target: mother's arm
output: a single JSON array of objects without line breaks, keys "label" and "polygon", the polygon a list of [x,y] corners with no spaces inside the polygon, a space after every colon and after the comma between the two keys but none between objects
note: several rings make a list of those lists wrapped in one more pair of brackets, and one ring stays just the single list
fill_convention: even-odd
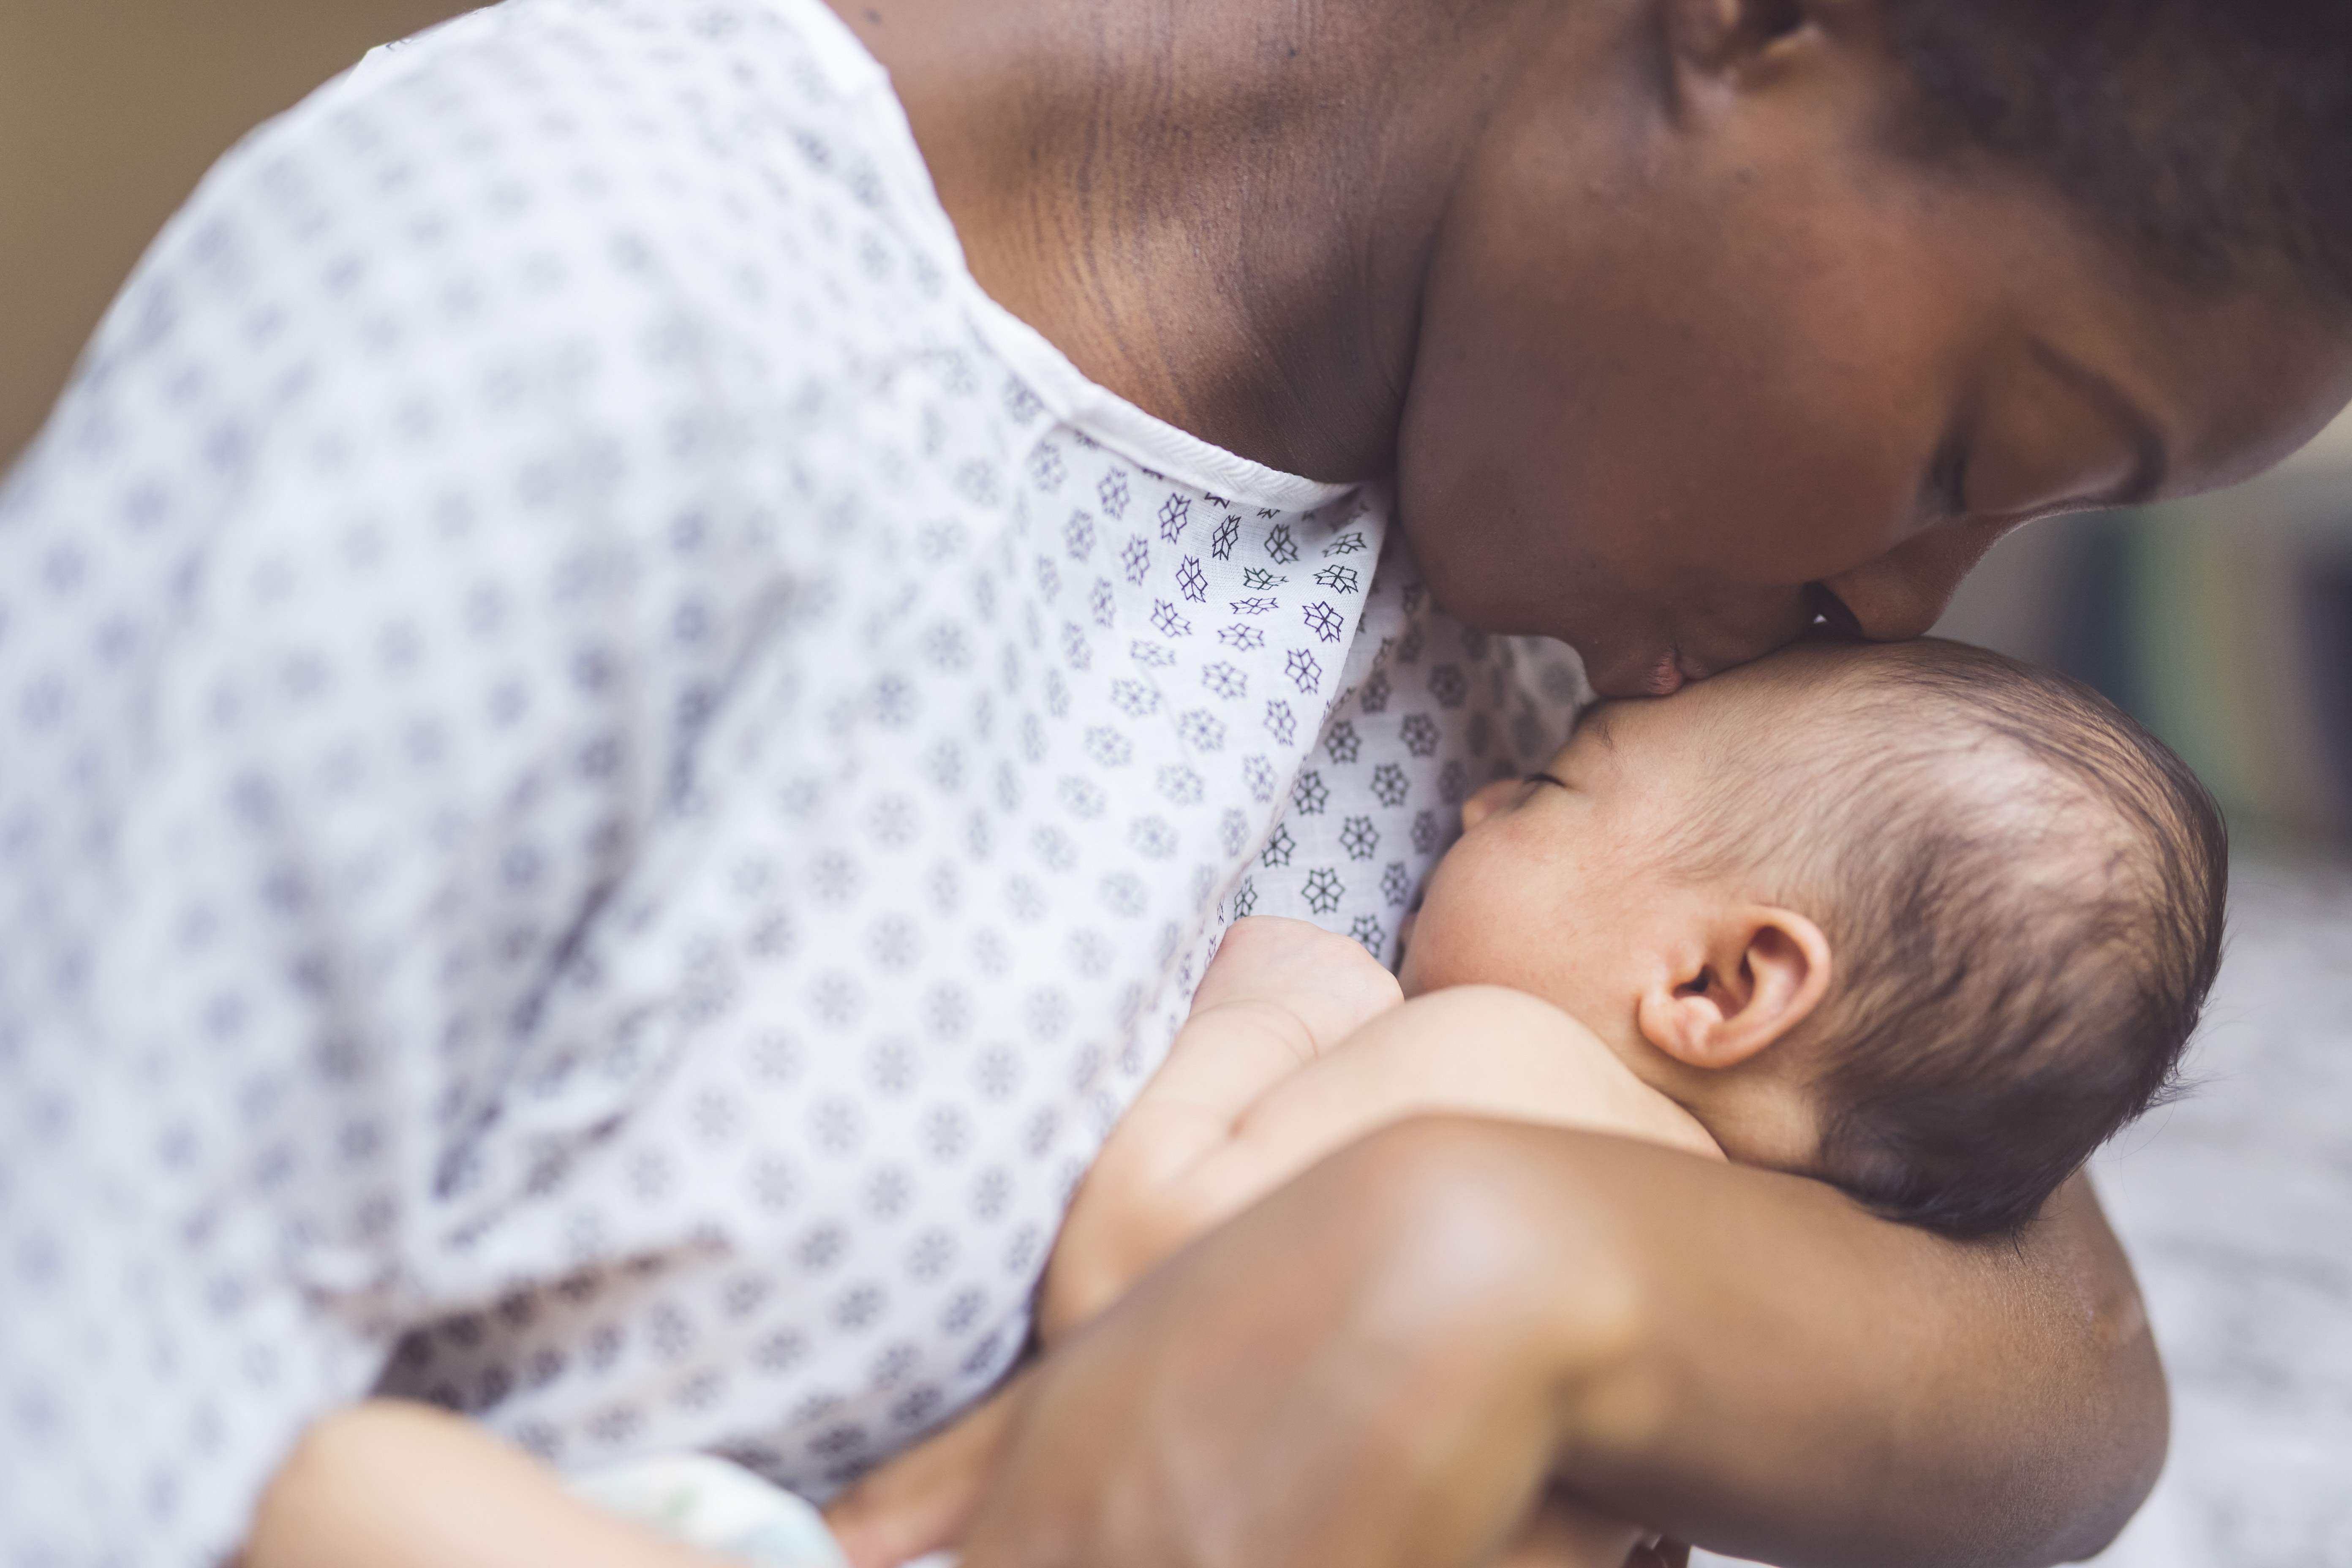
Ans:
[{"label": "mother's arm", "polygon": [[[2085,1178],[2074,1178],[2026,1236],[2011,1242],[1957,1243],[1874,1218],[1819,1184],[1731,1168],[1646,1161],[1641,1149],[1591,1159],[1557,1152],[1587,1184],[1577,1195],[1676,1234],[1622,1241],[1614,1260],[1635,1279],[1642,1320],[1622,1359],[1570,1403],[1569,1471],[1579,1487],[1685,1538],[1784,1564],[2033,1564],[2084,1559],[2105,1547],[2146,1497],[2163,1465],[2169,1419],[2163,1373],[2129,1266]],[[1601,1390],[1617,1384],[1654,1413],[1648,1423],[1618,1424]]]},{"label": "mother's arm", "polygon": [[1474,1564],[1496,1553],[1549,1475],[1608,1510],[1705,1543],[1790,1564],[2040,1564],[2092,1553],[2114,1534],[2154,1481],[2166,1440],[2163,1381],[2127,1267],[2084,1184],[2070,1187],[2037,1228],[2013,1244],[1955,1244],[1873,1219],[1825,1187],[1607,1138],[1502,1123],[1425,1120],[1367,1138],[1184,1252],[1043,1367],[967,1547],[966,1568],[1066,1564]]}]

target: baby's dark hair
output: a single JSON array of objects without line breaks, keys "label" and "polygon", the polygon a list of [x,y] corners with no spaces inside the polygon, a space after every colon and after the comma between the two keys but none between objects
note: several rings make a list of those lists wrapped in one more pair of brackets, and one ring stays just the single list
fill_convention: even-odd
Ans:
[{"label": "baby's dark hair", "polygon": [[2221,961],[2227,874],[2226,828],[2211,795],[2176,755],[2105,698],[2072,679],[1962,644],[1927,640],[1823,650],[1837,661],[1818,723],[1797,724],[1745,771],[1731,820],[1716,820],[1717,857],[1727,846],[1821,924],[1832,950],[1831,991],[1800,1037],[1811,1042],[1822,1139],[1817,1173],[1886,1215],[1959,1237],[1998,1234],[2025,1224],[2095,1147],[2168,1092]]},{"label": "baby's dark hair", "polygon": [[2282,259],[2321,298],[2352,299],[2352,5],[2335,0],[1885,0],[1887,45],[1922,89],[1895,124],[1898,144],[1932,156],[1976,150],[2041,174],[2095,226],[2179,280],[2205,286],[2240,279],[2254,258]]}]

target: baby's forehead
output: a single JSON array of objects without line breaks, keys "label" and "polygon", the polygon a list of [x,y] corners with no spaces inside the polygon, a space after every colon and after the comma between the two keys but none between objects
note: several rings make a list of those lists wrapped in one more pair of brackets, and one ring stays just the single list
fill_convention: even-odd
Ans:
[{"label": "baby's forehead", "polygon": [[2061,805],[2075,824],[2124,815],[2149,765],[2129,735],[2131,721],[2089,689],[1983,649],[1933,638],[1894,644],[1812,637],[1668,697],[1599,702],[1580,715],[1561,760],[1643,773],[1685,764],[1733,792],[1769,794],[1772,780],[1807,785],[1789,794],[1792,807],[1825,805],[1856,787],[1961,805],[1986,792],[2045,810]]},{"label": "baby's forehead", "polygon": [[1850,700],[1873,673],[1858,658],[1828,657],[1803,647],[1785,650],[1688,686],[1670,697],[1604,700],[1580,713],[1571,739],[1614,748],[1621,729],[1637,729],[1644,735],[1668,736],[1709,730],[1736,731],[1756,727],[1785,725],[1800,716],[1813,721],[1867,722],[1871,718]]},{"label": "baby's forehead", "polygon": [[[1876,643],[1848,639],[1807,638],[1687,689],[1710,699],[1676,716],[1686,722],[1710,721],[1726,725],[1792,723],[1853,730],[1896,729],[1913,733],[1927,727],[1954,736],[1990,730],[1992,712],[1982,702],[2007,682],[2006,661],[1973,647],[1927,638],[1906,642]],[[2069,713],[2069,721],[2084,722],[2090,715]]]},{"label": "baby's forehead", "polygon": [[1979,650],[1930,642],[1800,644],[1663,699],[1633,699],[1598,704],[1582,714],[1570,744],[1614,754],[1616,765],[1643,770],[1685,757],[1727,790],[1791,777],[1954,797],[1973,794],[1975,785],[2049,798],[2037,781],[2071,796],[2103,796],[2084,773],[2087,763],[2102,776],[2128,763],[2119,739],[2092,709],[2046,690],[2022,708],[2009,700],[2002,670],[1982,668]]}]

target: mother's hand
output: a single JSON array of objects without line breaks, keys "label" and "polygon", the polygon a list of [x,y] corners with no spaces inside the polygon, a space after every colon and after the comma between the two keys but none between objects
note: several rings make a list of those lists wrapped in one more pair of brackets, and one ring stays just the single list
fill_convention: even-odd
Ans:
[{"label": "mother's hand", "polygon": [[1495,1564],[1493,1568],[1687,1568],[1688,1548],[1660,1541],[1654,1532],[1628,1526],[1574,1500],[1557,1494],[1546,1499]]},{"label": "mother's hand", "polygon": [[[1610,1277],[1595,1239],[1512,1196],[1523,1184],[1489,1127],[1433,1137],[1425,1126],[1376,1137],[1338,1155],[1181,1254],[1037,1368],[1026,1391],[917,1455],[917,1466],[966,1469],[980,1447],[1003,1447],[963,1544],[967,1568],[1250,1564],[1472,1565],[1496,1563],[1545,1490],[1559,1439],[1557,1368],[1605,1363],[1626,1304],[1607,1289],[1563,1293],[1553,1289],[1583,1252],[1596,1281]],[[877,1500],[872,1489],[835,1513],[860,1562],[887,1560],[870,1531]],[[886,1473],[877,1489],[908,1484]]]},{"label": "mother's hand", "polygon": [[[1023,1372],[982,1405],[870,1475],[826,1507],[826,1519],[853,1568],[892,1568],[960,1544],[966,1535],[1034,1381],[1034,1368]],[[1542,1500],[1535,1517],[1524,1524],[1492,1568],[1687,1568],[1688,1548],[1659,1542],[1654,1532],[1636,1529],[1557,1492]]]}]

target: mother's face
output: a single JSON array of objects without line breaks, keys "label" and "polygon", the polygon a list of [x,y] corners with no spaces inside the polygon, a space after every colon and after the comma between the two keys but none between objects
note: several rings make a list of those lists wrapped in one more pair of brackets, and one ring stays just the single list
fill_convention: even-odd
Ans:
[{"label": "mother's face", "polygon": [[1849,54],[1798,63],[1769,86],[1696,95],[1652,138],[1602,151],[1573,145],[1586,117],[1534,91],[1491,132],[1464,179],[1432,276],[1398,457],[1402,521],[1442,604],[1490,631],[1546,631],[1579,647],[1600,690],[1615,696],[1664,691],[1780,646],[1822,614],[1879,638],[1915,636],[1933,624],[1960,577],[2002,532],[2039,515],[2205,489],[2252,473],[2305,440],[2352,392],[2352,333],[2292,291],[2189,296],[2136,268],[2025,175],[1964,165],[1929,170],[1880,146],[1888,71]]}]

